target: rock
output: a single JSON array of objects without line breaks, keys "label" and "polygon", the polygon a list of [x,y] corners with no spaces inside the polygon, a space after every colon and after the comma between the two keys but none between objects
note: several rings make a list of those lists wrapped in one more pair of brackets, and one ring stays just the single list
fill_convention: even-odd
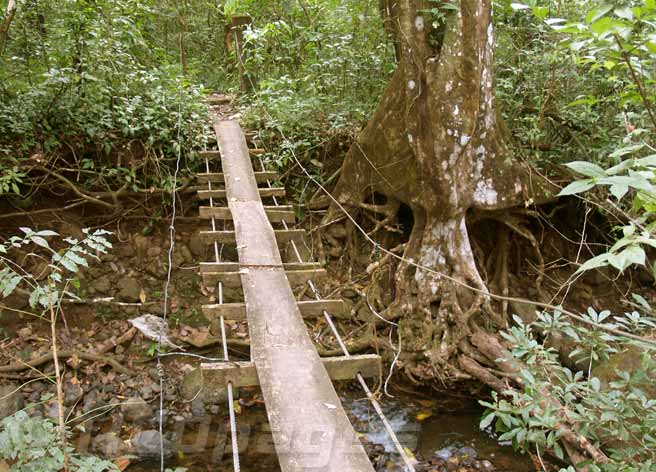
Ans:
[{"label": "rock", "polygon": [[478,456],[478,452],[471,447],[466,446],[460,448],[456,451],[456,455],[457,455],[461,464],[469,465],[475,461]]},{"label": "rock", "polygon": [[[141,458],[159,458],[160,456],[161,437],[159,432],[155,430],[146,430],[135,434],[130,441],[136,455]],[[164,438],[163,450],[165,457],[170,457],[173,453],[170,441]]]},{"label": "rock", "polygon": [[137,422],[147,420],[153,418],[153,408],[140,397],[134,396],[121,405],[121,410],[127,422]]},{"label": "rock", "polygon": [[194,260],[193,254],[192,253],[188,246],[187,246],[183,244],[179,246],[179,251],[182,256],[185,263],[189,264],[193,264]]},{"label": "rock", "polygon": [[153,390],[151,386],[149,385],[144,385],[144,386],[140,388],[139,392],[140,392],[141,397],[147,400],[153,397]]},{"label": "rock", "polygon": [[206,416],[207,412],[206,413],[205,405],[202,398],[197,398],[192,401],[192,415],[195,417],[203,418],[202,417]]},{"label": "rock", "polygon": [[214,385],[210,386],[206,385],[200,369],[195,369],[185,374],[180,388],[183,398],[190,401],[198,398],[203,402],[209,404],[224,404],[227,400],[227,389]]},{"label": "rock", "polygon": [[138,261],[140,264],[143,263],[145,258],[146,258],[147,252],[150,246],[149,239],[148,237],[138,234],[134,236],[133,246],[137,255]]},{"label": "rock", "polygon": [[[53,420],[57,421],[59,417],[59,405],[54,399],[44,404],[44,416]],[[64,411],[64,416],[66,416],[66,411]]]},{"label": "rock", "polygon": [[524,323],[528,324],[532,323],[537,320],[537,314],[536,312],[537,308],[533,304],[511,301],[510,304],[511,313],[520,317]]},{"label": "rock", "polygon": [[486,472],[493,472],[495,469],[493,465],[490,461],[486,460],[481,461],[477,463],[477,468],[479,471]]},{"label": "rock", "polygon": [[203,240],[199,232],[194,232],[191,236],[189,240],[189,244],[188,246],[190,250],[193,255],[199,258],[203,258],[206,254],[207,248],[207,244]]},{"label": "rock", "polygon": [[109,277],[105,276],[101,276],[101,277],[97,279],[92,282],[90,288],[93,288],[97,292],[104,294],[106,294],[112,290],[113,286],[111,281]]},{"label": "rock", "polygon": [[92,443],[92,451],[101,456],[108,459],[113,459],[123,454],[127,449],[127,447],[123,441],[114,433],[105,433],[94,437]]},{"label": "rock", "polygon": [[454,452],[452,447],[446,447],[435,452],[434,456],[446,462],[450,459]]},{"label": "rock", "polygon": [[119,280],[117,285],[118,289],[118,296],[122,301],[131,302],[140,302],[141,284],[137,279],[130,277],[125,277],[120,279]]},{"label": "rock", "polygon": [[23,408],[24,404],[23,398],[20,393],[19,387],[15,384],[5,384],[0,386],[0,420],[12,415]]},{"label": "rock", "polygon": [[82,387],[77,383],[73,383],[69,381],[66,381],[63,386],[64,394],[64,405],[68,406],[72,406],[76,404],[80,400],[84,394]]}]

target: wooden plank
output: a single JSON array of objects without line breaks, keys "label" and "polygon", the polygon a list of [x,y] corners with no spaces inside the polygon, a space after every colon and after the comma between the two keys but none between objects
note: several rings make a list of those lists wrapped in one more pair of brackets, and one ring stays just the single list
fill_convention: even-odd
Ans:
[{"label": "wooden plank", "polygon": [[[235,244],[236,240],[235,231],[201,231],[200,236],[206,244],[212,244],[215,242],[222,244]],[[298,242],[302,241],[305,231],[301,229],[293,229],[289,230],[275,230],[275,240],[278,244],[283,245],[292,241]],[[277,264],[257,263],[251,263],[245,262],[244,265],[263,265],[268,266]],[[247,249],[247,246],[238,245],[238,251],[241,249]]]},{"label": "wooden plank", "polygon": [[221,152],[229,206],[233,213],[240,264],[250,266],[280,266],[276,269],[253,269],[241,274],[251,342],[251,356],[256,368],[282,472],[299,472],[318,469],[324,472],[374,472],[373,468],[342,406],[326,369],[312,343],[283,268],[275,234],[265,214],[258,191],[244,136],[237,122],[217,122],[215,130]]},{"label": "wooden plank", "polygon": [[[211,288],[220,282],[227,287],[235,288],[241,286],[241,282],[240,275],[244,274],[253,269],[242,269],[229,272],[205,272],[201,274],[204,287]],[[294,287],[305,284],[309,281],[317,281],[326,277],[326,271],[322,268],[317,269],[305,270],[295,270],[285,271],[286,276],[291,286]]]},{"label": "wooden plank", "polygon": [[[200,199],[205,200],[211,198],[227,198],[226,190],[222,189],[218,189],[216,190],[198,190],[197,194]],[[262,188],[258,189],[260,197],[264,198],[267,197],[284,197],[286,194],[285,188],[281,187],[276,187],[272,188]]]},{"label": "wooden plank", "polygon": [[[260,385],[255,364],[256,363],[244,361],[232,362],[201,363],[200,368],[203,373],[203,380],[207,388],[214,389],[225,388],[228,383],[232,383],[233,387],[252,387]],[[334,357],[320,358],[329,376],[334,381],[352,380],[359,373],[366,378],[376,378],[380,376],[381,368],[381,358],[374,354],[356,355],[348,357]]]},{"label": "wooden plank", "polygon": [[[200,262],[200,273],[219,272],[238,272],[242,266],[236,262]],[[321,264],[317,262],[308,262],[306,263],[284,263],[283,268],[288,271],[293,270],[316,270],[321,269]]]},{"label": "wooden plank", "polygon": [[220,152],[217,150],[211,150],[207,151],[198,151],[198,154],[199,158],[204,159],[212,160],[217,159],[220,157]]},{"label": "wooden plank", "polygon": [[[346,305],[343,300],[332,299],[330,300],[319,300],[299,301],[298,306],[303,318],[315,318],[323,315],[323,310],[327,311],[336,318],[344,318]],[[223,304],[202,305],[202,311],[206,318],[210,320],[223,316],[227,320],[247,320],[245,303],[225,303]]]},{"label": "wooden plank", "polygon": [[[215,183],[225,183],[225,175],[222,173],[198,173],[197,178],[199,183],[206,183],[210,182]],[[273,171],[262,171],[254,173],[255,177],[257,183],[267,183],[267,181],[273,182],[279,180],[280,177],[278,173]]]},{"label": "wooden plank", "polygon": [[[273,206],[269,207],[265,207],[265,212],[270,221],[275,223],[284,222],[293,224],[296,221],[294,212],[291,206]],[[231,213],[228,207],[221,207],[199,206],[199,217],[205,219],[210,219],[213,217],[222,220],[233,220],[232,213]]]}]

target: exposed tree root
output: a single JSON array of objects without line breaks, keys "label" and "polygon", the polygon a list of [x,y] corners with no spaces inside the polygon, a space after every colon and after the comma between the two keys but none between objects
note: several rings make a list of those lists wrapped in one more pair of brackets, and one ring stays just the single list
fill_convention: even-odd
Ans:
[{"label": "exposed tree root", "polygon": [[[110,356],[93,354],[85,352],[65,350],[57,353],[58,359],[65,359],[75,357],[89,361],[98,362],[109,365],[118,372],[123,374],[130,375],[131,370],[121,365],[120,363]],[[40,366],[49,362],[52,362],[54,358],[51,352],[30,361],[0,366],[0,373],[16,372],[20,372]]]}]

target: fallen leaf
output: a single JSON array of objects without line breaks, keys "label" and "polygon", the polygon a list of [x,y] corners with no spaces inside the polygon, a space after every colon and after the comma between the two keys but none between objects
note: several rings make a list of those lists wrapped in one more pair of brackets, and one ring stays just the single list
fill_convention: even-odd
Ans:
[{"label": "fallen leaf", "polygon": [[131,462],[129,458],[125,456],[123,456],[118,458],[113,461],[114,465],[121,471],[123,471],[127,469]]},{"label": "fallen leaf", "polygon": [[432,412],[424,411],[425,412],[420,412],[416,414],[415,419],[420,422],[425,420],[433,415],[433,413]]},{"label": "fallen leaf", "polygon": [[423,399],[419,399],[418,401],[417,399],[417,403],[426,408],[433,408],[436,406],[437,402],[434,400]]},{"label": "fallen leaf", "polygon": [[142,304],[145,304],[147,299],[147,295],[144,289],[142,287],[140,293],[139,298]]},{"label": "fallen leaf", "polygon": [[238,401],[233,401],[234,410],[236,414],[241,414],[242,410],[241,406]]}]

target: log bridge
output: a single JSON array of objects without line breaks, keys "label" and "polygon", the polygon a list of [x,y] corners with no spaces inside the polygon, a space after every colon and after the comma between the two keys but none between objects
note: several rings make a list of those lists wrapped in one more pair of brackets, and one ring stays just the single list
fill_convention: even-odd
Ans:
[{"label": "log bridge", "polygon": [[[203,313],[211,320],[247,320],[251,346],[251,362],[202,363],[199,370],[205,389],[227,388],[260,385],[281,469],[285,472],[311,471],[334,472],[373,472],[373,468],[342,406],[331,380],[341,380],[380,376],[381,360],[377,355],[349,355],[333,358],[320,358],[307,330],[304,319],[322,316],[330,312],[338,315],[345,310],[342,300],[311,300],[297,301],[292,288],[325,277],[325,270],[316,263],[302,261],[298,247],[303,238],[304,231],[288,227],[295,222],[295,214],[290,206],[278,205],[277,198],[286,195],[283,187],[272,184],[279,176],[265,169],[254,171],[252,158],[256,153],[250,152],[243,131],[236,121],[219,121],[214,126],[219,150],[199,153],[206,163],[206,172],[198,174],[198,182],[207,186],[197,192],[200,199],[210,201],[199,209],[200,217],[211,220],[211,230],[202,232],[203,241],[215,248],[215,261],[200,264],[203,283],[208,289],[217,290],[219,303],[203,306]],[[223,287],[242,286],[244,303],[223,303]],[[218,245],[236,245],[239,262],[220,262]],[[222,173],[211,173],[209,162],[220,162]],[[232,230],[217,230],[216,220],[227,222]],[[282,255],[292,252],[297,260],[284,260]],[[263,199],[273,199],[274,205],[264,205]],[[214,205],[217,200],[226,201],[225,206]],[[291,244],[294,251],[284,251]],[[224,353],[227,361],[224,330]]]}]

